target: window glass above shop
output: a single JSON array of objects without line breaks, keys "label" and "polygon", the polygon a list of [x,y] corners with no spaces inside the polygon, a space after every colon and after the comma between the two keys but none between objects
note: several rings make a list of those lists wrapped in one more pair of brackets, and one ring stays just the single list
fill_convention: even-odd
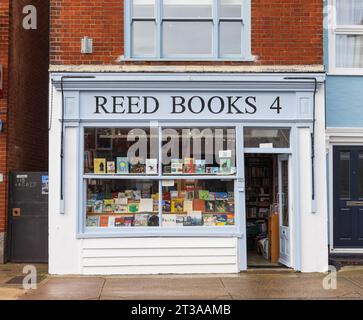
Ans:
[{"label": "window glass above shop", "polygon": [[255,128],[251,127],[244,129],[244,144],[245,148],[263,148],[267,149],[280,148],[290,148],[290,128],[283,129],[285,128]]},{"label": "window glass above shop", "polygon": [[220,59],[250,59],[249,31],[249,1],[243,0],[129,0],[125,2],[126,12],[126,28],[127,34],[125,46],[127,58],[136,59],[180,59],[184,60],[203,59],[211,60]]}]

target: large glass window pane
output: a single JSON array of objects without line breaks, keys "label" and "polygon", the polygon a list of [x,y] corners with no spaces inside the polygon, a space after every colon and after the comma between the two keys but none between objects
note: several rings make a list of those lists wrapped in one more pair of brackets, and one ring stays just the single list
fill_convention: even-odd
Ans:
[{"label": "large glass window pane", "polygon": [[220,22],[220,52],[221,56],[232,55],[241,55],[242,37],[242,22]]},{"label": "large glass window pane", "polygon": [[340,194],[340,198],[343,199],[350,199],[350,152],[340,152],[340,163],[339,170],[340,174],[339,178]]},{"label": "large glass window pane", "polygon": [[361,0],[338,0],[336,1],[337,23],[339,25],[363,25],[363,1]]},{"label": "large glass window pane", "polygon": [[155,56],[155,23],[152,21],[134,21],[132,25],[133,45],[133,57],[144,56]]},{"label": "large glass window pane", "polygon": [[225,18],[237,18],[242,17],[242,11],[243,1],[245,0],[221,0],[220,3],[220,17]]},{"label": "large glass window pane", "polygon": [[159,208],[158,181],[132,180],[108,180],[86,179],[86,227],[110,228],[127,227],[155,227],[159,226]]},{"label": "large glass window pane", "polygon": [[290,129],[286,128],[287,129],[277,128],[245,128],[244,133],[244,138],[245,148],[290,148]]},{"label": "large glass window pane", "polygon": [[212,55],[212,36],[213,24],[210,22],[202,22],[192,21],[194,22],[176,21],[171,22],[167,21],[163,23],[163,56],[188,55]]},{"label": "large glass window pane", "polygon": [[[85,150],[84,157],[84,170],[85,174],[104,174],[115,175],[119,174],[146,175],[158,175],[158,129],[142,128],[127,129],[125,128],[85,128],[84,139]],[[123,97],[118,97],[117,103],[122,103]]]},{"label": "large glass window pane", "polygon": [[133,17],[142,18],[147,18],[154,17],[155,15],[155,0],[132,0],[133,4],[132,10],[133,12]]},{"label": "large glass window pane", "polygon": [[198,18],[212,17],[212,4],[213,0],[163,0],[164,5],[163,8],[164,17],[177,17]]},{"label": "large glass window pane", "polygon": [[231,175],[236,174],[236,132],[234,128],[164,128],[162,131],[162,162],[164,175]]},{"label": "large glass window pane", "polygon": [[207,227],[216,227],[231,226],[235,225],[234,184],[234,180],[169,180],[163,182],[162,207],[162,226],[166,228],[202,226]]},{"label": "large glass window pane", "polygon": [[363,199],[363,153],[359,153],[358,160],[358,195],[359,199]]},{"label": "large glass window pane", "polygon": [[344,68],[363,68],[363,35],[336,35],[336,66]]}]

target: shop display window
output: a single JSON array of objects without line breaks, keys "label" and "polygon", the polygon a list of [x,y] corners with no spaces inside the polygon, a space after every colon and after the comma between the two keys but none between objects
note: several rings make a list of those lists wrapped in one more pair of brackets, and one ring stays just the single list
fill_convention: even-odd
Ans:
[{"label": "shop display window", "polygon": [[158,175],[158,131],[151,133],[152,129],[148,128],[135,129],[117,128],[85,128],[84,141],[85,148],[84,159],[84,172],[87,174],[95,174],[99,175],[103,174],[112,175]]},{"label": "shop display window", "polygon": [[159,226],[159,192],[158,181],[130,180],[108,180],[86,179],[86,192],[87,196],[86,205],[86,227],[112,228],[125,227],[155,227]]},{"label": "shop display window", "polygon": [[214,227],[232,226],[235,225],[235,210],[234,187],[234,181],[216,180],[169,180],[163,182],[162,195],[162,227],[167,228],[174,227],[191,227],[195,226]]}]

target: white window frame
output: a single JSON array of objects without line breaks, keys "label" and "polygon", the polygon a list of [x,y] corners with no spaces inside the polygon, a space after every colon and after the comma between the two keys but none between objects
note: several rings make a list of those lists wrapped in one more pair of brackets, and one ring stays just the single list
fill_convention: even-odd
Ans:
[{"label": "white window frame", "polygon": [[[156,11],[154,19],[137,19],[147,21],[152,20],[156,21],[155,51],[155,56],[133,56],[132,51],[132,32],[131,28],[132,22],[132,1],[128,0],[124,0],[124,19],[125,23],[124,27],[125,33],[124,40],[125,60],[142,61],[162,60],[163,61],[231,61],[254,61],[251,51],[251,0],[244,0],[243,5],[243,10],[242,19],[238,18],[219,18],[219,0],[213,0],[212,17],[207,19],[203,18],[197,19],[192,19],[198,21],[204,21],[209,20],[213,22],[212,45],[212,55],[186,55],[162,56],[162,45],[163,47],[161,26],[162,24],[162,12],[163,0],[156,0]],[[224,22],[227,21],[242,21],[242,30],[241,55],[228,55],[220,56],[219,37],[220,22]],[[176,19],[165,19],[168,20],[191,20],[190,18],[185,18],[181,17]]]},{"label": "white window frame", "polygon": [[328,0],[328,3],[331,9],[328,13],[328,23],[327,27],[329,46],[329,74],[336,75],[356,75],[358,76],[363,75],[363,68],[342,68],[336,66],[336,35],[363,35],[363,26],[341,25],[337,26],[337,11],[336,0]]}]

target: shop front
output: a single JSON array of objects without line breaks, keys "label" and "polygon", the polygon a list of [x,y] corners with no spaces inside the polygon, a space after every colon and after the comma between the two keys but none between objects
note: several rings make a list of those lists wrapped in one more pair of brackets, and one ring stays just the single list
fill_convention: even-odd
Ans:
[{"label": "shop front", "polygon": [[324,133],[324,76],[320,74],[307,75],[295,74],[120,74],[115,73],[77,74],[53,73],[51,77],[53,89],[51,107],[49,195],[50,225],[50,274],[147,274],[170,273],[236,273],[263,261],[301,271],[326,271],[328,263]]}]

